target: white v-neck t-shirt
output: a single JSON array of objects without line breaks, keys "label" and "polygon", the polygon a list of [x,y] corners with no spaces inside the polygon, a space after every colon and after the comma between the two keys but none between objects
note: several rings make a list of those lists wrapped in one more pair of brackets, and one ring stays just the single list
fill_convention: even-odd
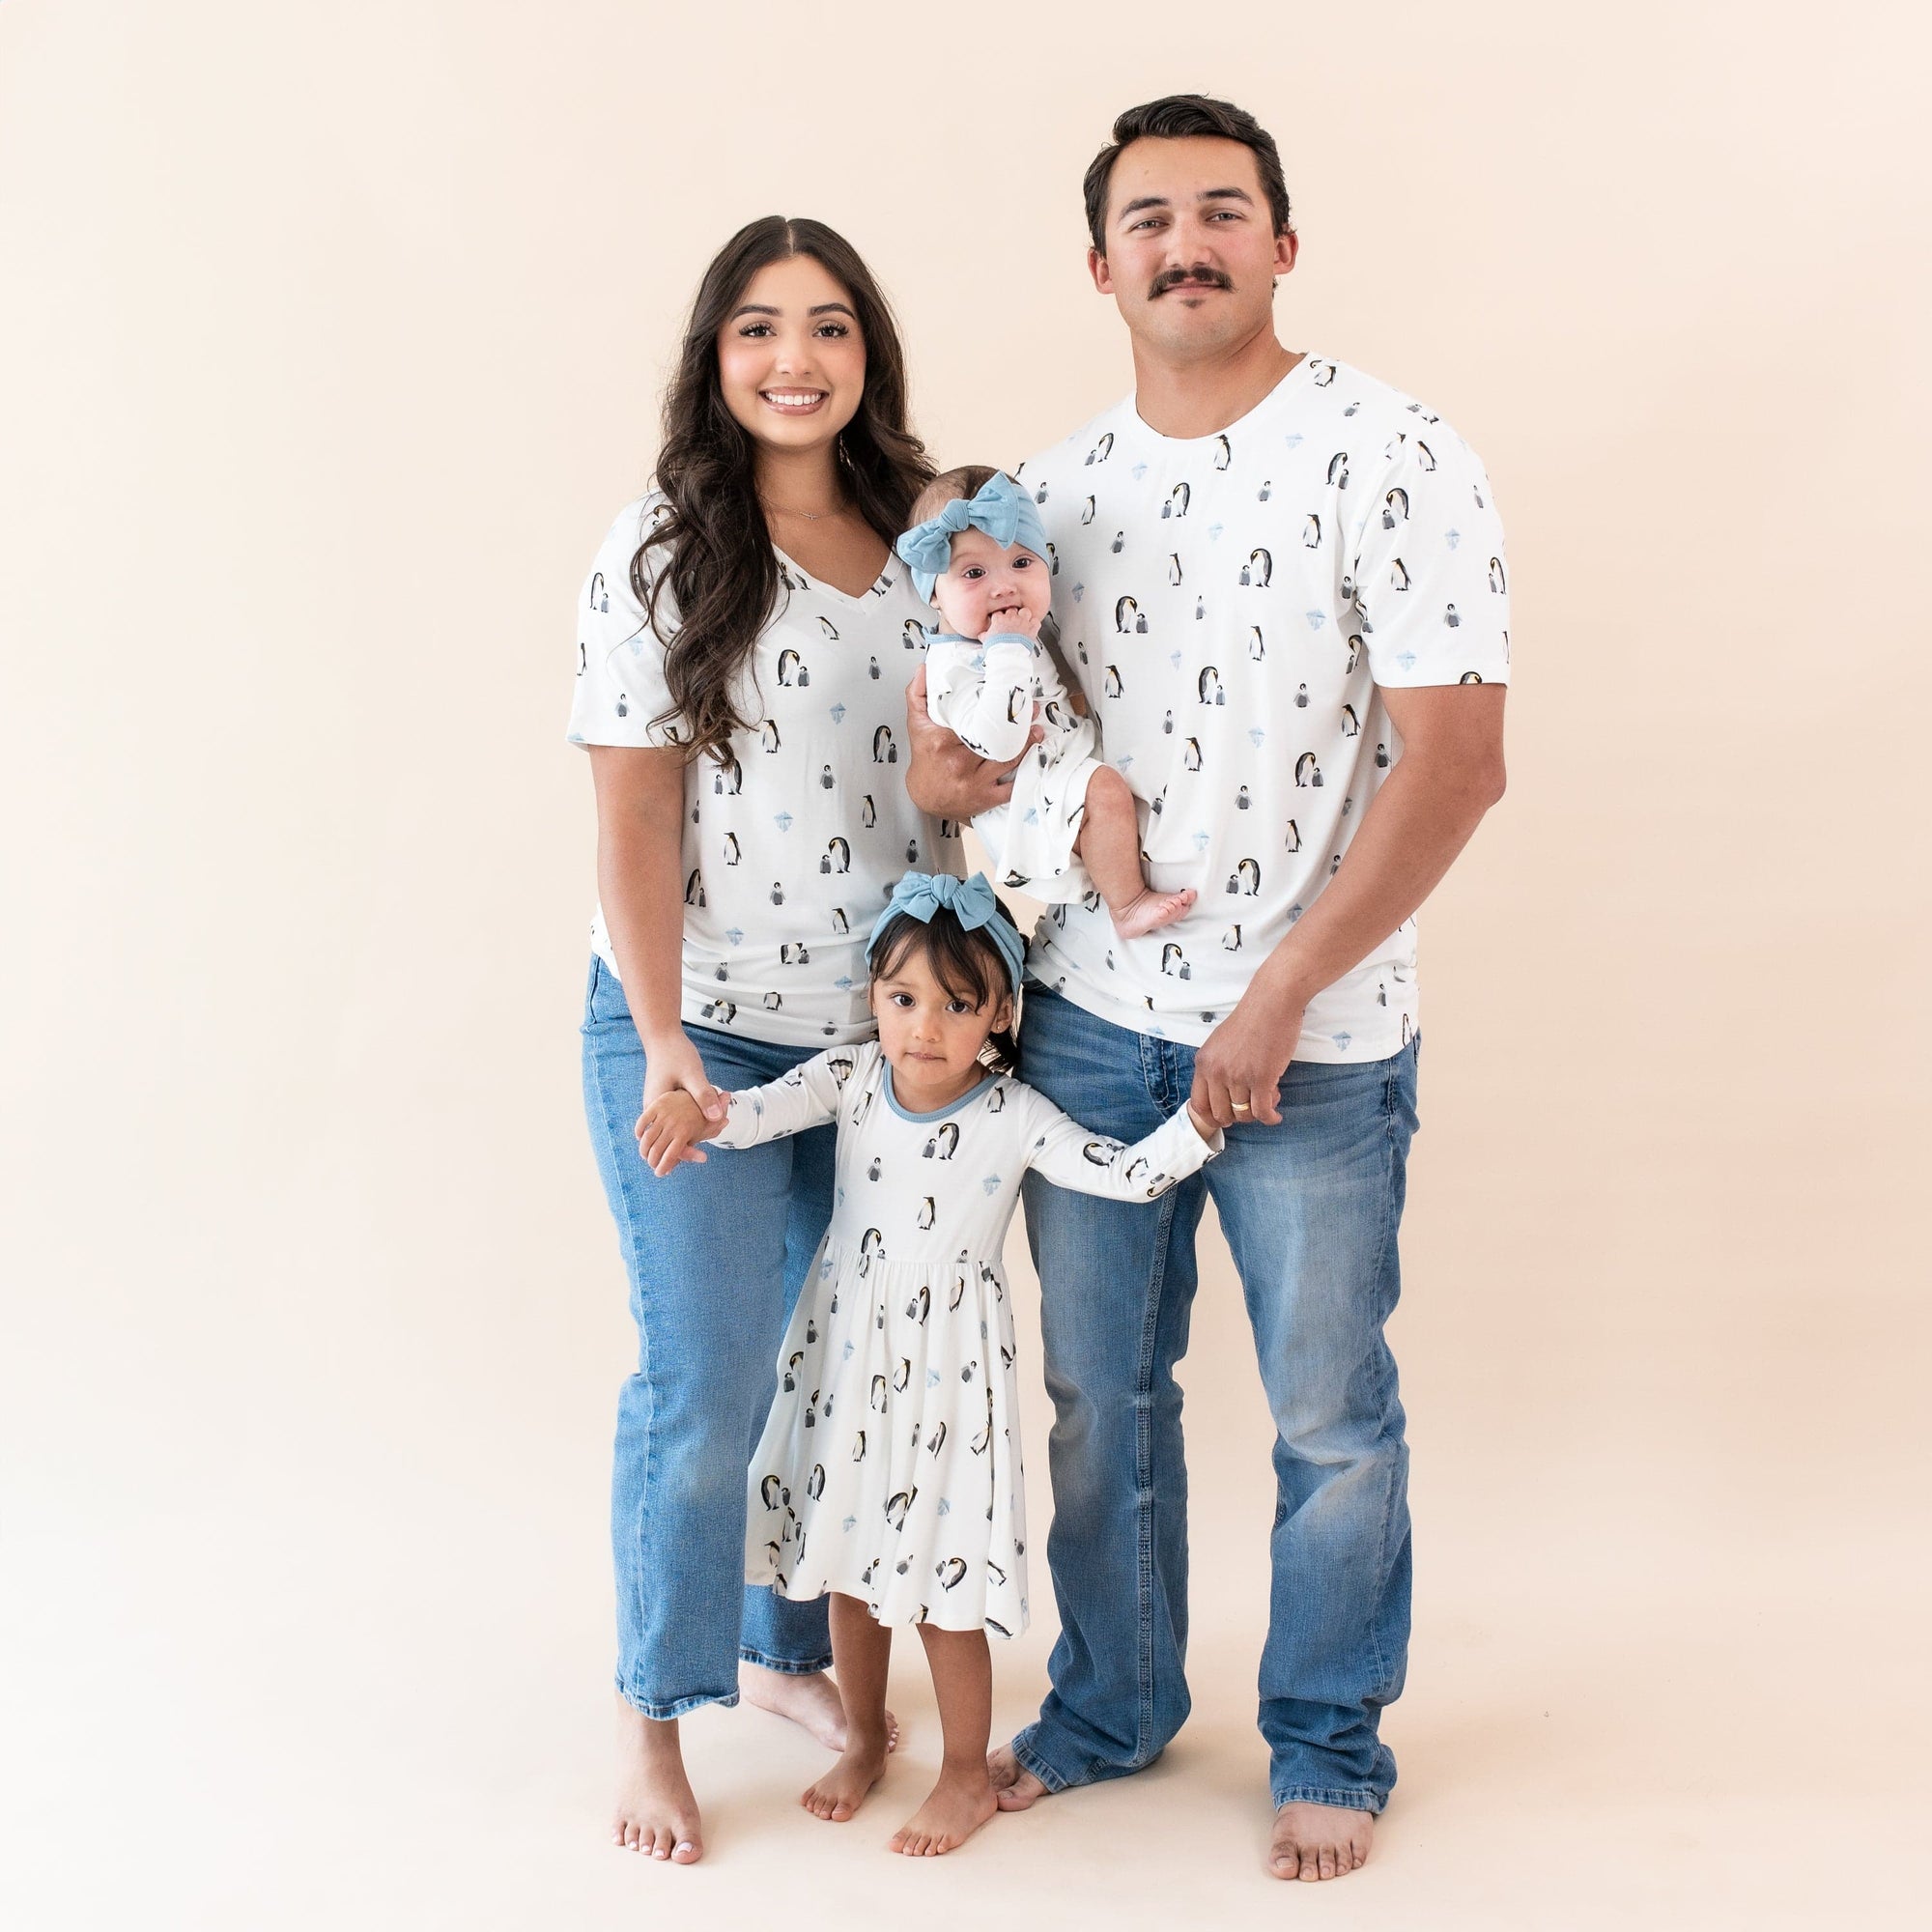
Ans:
[{"label": "white v-neck t-shirt", "polygon": [[[1502,528],[1483,466],[1458,434],[1420,403],[1344,364],[1309,355],[1246,415],[1216,436],[1179,440],[1154,433],[1126,399],[1020,470],[1046,526],[1061,655],[1085,691],[1108,760],[1140,801],[1148,880],[1158,891],[1195,886],[1200,895],[1184,920],[1135,941],[1121,941],[1097,897],[1052,907],[1035,931],[1029,972],[1085,1009],[1126,1028],[1200,1045],[1238,1001],[1260,963],[1319,896],[1402,748],[1379,689],[1509,680],[1508,595]],[[1309,1004],[1293,1059],[1333,1063],[1378,1060],[1400,1050],[1420,1024],[1413,919]]]},{"label": "white v-neck t-shirt", "polygon": [[[739,714],[754,722],[732,738],[728,764],[699,756],[687,765],[681,867],[684,876],[682,1019],[781,1044],[823,1046],[867,1039],[876,1030],[867,1003],[866,941],[896,880],[907,868],[958,873],[963,850],[957,830],[920,813],[906,794],[905,687],[924,656],[927,609],[895,556],[866,592],[854,597],[813,577],[781,553],[781,604],[757,639]],[[630,565],[646,530],[666,512],[656,494],[625,507],[601,544],[579,602],[577,679],[568,734],[572,744],[668,748],[682,741],[664,673],[665,650],[631,585]],[[592,948],[614,974],[618,966],[599,909],[592,922]],[[667,592],[659,602],[659,624],[673,636],[676,620]]]}]

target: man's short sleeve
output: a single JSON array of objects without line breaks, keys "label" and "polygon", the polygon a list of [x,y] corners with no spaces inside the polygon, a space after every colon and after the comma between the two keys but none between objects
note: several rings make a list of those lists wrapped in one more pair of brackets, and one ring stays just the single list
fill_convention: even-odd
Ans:
[{"label": "man's short sleeve", "polygon": [[[627,507],[612,524],[594,559],[578,605],[577,679],[568,730],[570,743],[665,749],[678,742],[669,724],[660,722],[672,707],[664,673],[665,647],[651,627],[631,583],[632,561],[644,536],[654,500],[647,498]],[[661,621],[668,609],[668,599],[660,599]]]},{"label": "man's short sleeve", "polygon": [[1502,526],[1481,462],[1449,426],[1438,419],[1402,436],[1372,489],[1350,573],[1360,627],[1377,685],[1396,688],[1509,681],[1509,604]]}]

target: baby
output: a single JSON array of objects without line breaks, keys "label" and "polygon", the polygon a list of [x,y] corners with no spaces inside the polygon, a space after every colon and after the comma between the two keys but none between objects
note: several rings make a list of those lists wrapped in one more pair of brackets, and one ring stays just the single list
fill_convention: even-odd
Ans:
[{"label": "baby", "polygon": [[944,472],[926,487],[914,505],[915,526],[898,539],[897,554],[913,568],[916,587],[938,607],[944,627],[930,639],[926,664],[929,715],[981,757],[1003,764],[1020,754],[1037,716],[1046,735],[1012,775],[1011,802],[982,812],[972,821],[992,857],[997,879],[1051,903],[1068,901],[1097,890],[1122,938],[1136,938],[1183,917],[1196,892],[1157,893],[1143,878],[1136,802],[1123,777],[1099,759],[1096,726],[1074,709],[1037,635],[1052,601],[1046,541],[1032,497],[1007,475],[984,466],[966,466]]}]

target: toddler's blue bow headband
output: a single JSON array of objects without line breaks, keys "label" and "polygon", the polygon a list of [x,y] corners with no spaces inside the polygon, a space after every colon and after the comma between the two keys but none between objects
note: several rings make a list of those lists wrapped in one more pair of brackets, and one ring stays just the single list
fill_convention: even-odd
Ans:
[{"label": "toddler's blue bow headband", "polygon": [[1032,496],[1003,473],[997,471],[971,499],[956,498],[947,503],[938,514],[900,535],[895,546],[897,554],[912,568],[915,585],[922,597],[930,600],[934,582],[950,566],[952,538],[970,526],[980,529],[1004,548],[1018,544],[1047,562],[1046,535]]},{"label": "toddler's blue bow headband", "polygon": [[891,921],[902,912],[927,924],[941,907],[950,910],[967,931],[982,930],[1005,960],[1014,991],[1020,986],[1024,957],[1024,941],[1004,912],[985,874],[978,872],[963,880],[950,875],[908,871],[899,878],[890,900],[873,926],[865,951],[868,966],[880,935]]}]

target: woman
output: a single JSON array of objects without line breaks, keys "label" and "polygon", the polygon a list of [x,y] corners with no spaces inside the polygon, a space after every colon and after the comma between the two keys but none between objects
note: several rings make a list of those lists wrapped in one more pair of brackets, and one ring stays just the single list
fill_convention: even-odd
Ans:
[{"label": "woman", "polygon": [[696,1149],[669,1178],[655,1179],[638,1154],[634,1124],[651,1100],[679,1088],[722,1121],[721,1090],[768,1082],[829,1044],[871,1037],[863,946],[895,878],[910,866],[956,871],[959,847],[905,797],[902,690],[923,652],[923,606],[889,549],[931,466],[907,426],[903,356],[886,300],[850,244],[817,222],[769,217],[734,235],[702,277],[668,393],[654,492],[620,514],[592,565],[582,614],[571,740],[588,747],[597,798],[600,895],[583,1034],[585,1109],[628,1268],[640,1354],[620,1398],[612,1505],[619,1636],[618,1843],[683,1863],[702,1855],[698,1811],[682,1765],[677,1718],[745,1691],[838,1747],[843,1737],[822,1603],[793,1605],[743,1586],[745,1467],[772,1394],[775,1350],[832,1205],[831,1129],[708,1160]]}]

